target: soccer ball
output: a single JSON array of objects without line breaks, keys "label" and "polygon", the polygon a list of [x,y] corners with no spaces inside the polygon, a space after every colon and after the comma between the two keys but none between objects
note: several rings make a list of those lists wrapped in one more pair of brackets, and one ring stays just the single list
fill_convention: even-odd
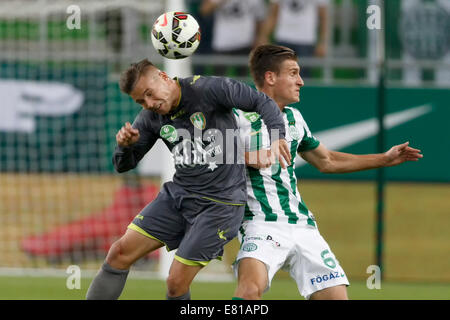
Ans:
[{"label": "soccer ball", "polygon": [[164,57],[171,59],[180,59],[185,58],[193,54],[196,50],[200,42],[201,34],[199,25],[193,16],[187,13],[174,11],[170,12],[167,12],[158,17],[152,28],[151,37],[152,43],[155,49]]}]

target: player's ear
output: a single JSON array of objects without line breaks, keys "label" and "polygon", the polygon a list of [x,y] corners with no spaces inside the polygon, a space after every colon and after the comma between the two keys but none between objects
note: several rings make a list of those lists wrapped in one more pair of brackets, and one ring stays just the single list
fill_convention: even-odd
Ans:
[{"label": "player's ear", "polygon": [[162,71],[159,71],[158,75],[164,80],[170,79],[169,78],[169,77],[166,72]]},{"label": "player's ear", "polygon": [[274,85],[276,80],[276,76],[275,72],[271,71],[266,71],[264,75],[265,81],[268,85]]}]

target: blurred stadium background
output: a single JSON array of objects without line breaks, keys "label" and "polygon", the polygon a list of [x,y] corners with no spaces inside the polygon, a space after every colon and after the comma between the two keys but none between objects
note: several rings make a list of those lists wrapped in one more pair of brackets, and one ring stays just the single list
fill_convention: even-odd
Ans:
[{"label": "blurred stadium background", "polygon": [[[64,276],[68,265],[80,265],[83,276],[92,277],[104,259],[110,244],[122,234],[130,221],[142,207],[156,196],[166,164],[161,146],[147,156],[144,164],[132,172],[120,175],[114,172],[111,157],[115,144],[115,134],[124,122],[133,120],[140,108],[117,88],[120,71],[130,63],[147,57],[163,68],[164,61],[151,46],[149,31],[154,21],[167,8],[164,0],[89,1],[83,0],[2,0],[0,10],[0,287],[7,288],[0,299],[41,298],[57,299],[52,288],[45,289],[47,276]],[[448,0],[386,0],[386,36],[385,147],[408,141],[423,152],[424,158],[419,162],[384,170],[383,283],[421,285],[418,290],[411,287],[377,298],[414,298],[414,289],[420,298],[450,298],[450,141],[448,121],[450,114],[450,5]],[[367,6],[380,3],[374,0],[330,0],[328,13],[330,38],[326,57],[300,57],[300,65],[312,68],[298,105],[314,134],[331,149],[354,153],[377,153],[379,75],[376,31],[367,29]],[[361,290],[350,298],[367,298],[367,266],[377,264],[377,171],[371,171],[344,175],[324,175],[300,161],[296,169],[303,198],[316,217],[320,229],[349,276]],[[189,61],[192,73],[214,75],[219,60],[226,66],[226,75],[251,83],[250,77],[238,76],[236,69],[247,63],[247,56],[221,57],[207,52],[212,22],[199,17],[200,0],[185,0],[185,8],[199,20],[203,33],[201,48]],[[229,290],[217,299],[231,297],[234,285],[229,266],[237,250],[237,240],[227,246],[224,261],[211,264],[198,280],[224,279]],[[130,279],[160,279],[161,251],[144,258],[133,269]],[[66,10],[76,4],[81,10],[81,29],[69,29],[66,23],[71,13]],[[282,289],[288,276],[281,273],[277,278]],[[299,297],[293,288],[291,296],[267,296],[294,299]],[[135,298],[132,289],[139,287],[130,285],[128,297]],[[62,280],[59,290],[68,292]],[[85,280],[81,291],[86,292],[88,284]],[[419,295],[428,289],[430,295]],[[215,299],[210,292],[205,298]],[[28,293],[36,289],[37,296]],[[435,296],[432,287],[438,286]]]}]

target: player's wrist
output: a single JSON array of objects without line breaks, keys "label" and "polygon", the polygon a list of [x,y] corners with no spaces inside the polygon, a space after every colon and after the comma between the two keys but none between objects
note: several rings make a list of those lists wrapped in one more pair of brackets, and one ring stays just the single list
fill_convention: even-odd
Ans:
[{"label": "player's wrist", "polygon": [[117,149],[122,152],[126,152],[131,150],[132,149],[131,145],[117,144]]},{"label": "player's wrist", "polygon": [[387,152],[383,152],[385,153],[380,154],[380,163],[381,163],[380,167],[386,167],[390,165],[390,163],[391,159],[389,153]]}]

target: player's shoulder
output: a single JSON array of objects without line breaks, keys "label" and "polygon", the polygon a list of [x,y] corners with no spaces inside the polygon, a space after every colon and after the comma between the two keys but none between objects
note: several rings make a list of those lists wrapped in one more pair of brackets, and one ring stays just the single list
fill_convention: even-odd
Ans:
[{"label": "player's shoulder", "polygon": [[144,108],[137,114],[136,119],[143,120],[155,120],[159,118],[159,116],[158,114],[147,109],[144,109]]},{"label": "player's shoulder", "polygon": [[210,94],[216,91],[216,89],[220,89],[224,87],[224,83],[225,81],[223,77],[213,76],[194,75],[194,76],[179,79],[180,85],[191,92],[195,92],[198,97]]},{"label": "player's shoulder", "polygon": [[246,127],[248,126],[248,122],[246,118],[245,119],[245,114],[242,110],[237,108],[233,108],[232,110],[238,125],[241,128]]},{"label": "player's shoulder", "polygon": [[142,109],[136,116],[133,125],[136,128],[141,130],[144,129],[149,129],[155,127],[155,125],[160,123],[160,115],[157,114],[151,111],[146,109]]},{"label": "player's shoulder", "polygon": [[213,86],[219,84],[226,83],[229,78],[226,77],[214,76],[192,75],[194,76],[187,77],[180,80],[181,81],[187,86],[194,88],[203,88]]},{"label": "player's shoulder", "polygon": [[305,121],[300,110],[298,108],[291,106],[286,106],[285,109],[291,112],[296,120],[297,121],[303,122]]}]

